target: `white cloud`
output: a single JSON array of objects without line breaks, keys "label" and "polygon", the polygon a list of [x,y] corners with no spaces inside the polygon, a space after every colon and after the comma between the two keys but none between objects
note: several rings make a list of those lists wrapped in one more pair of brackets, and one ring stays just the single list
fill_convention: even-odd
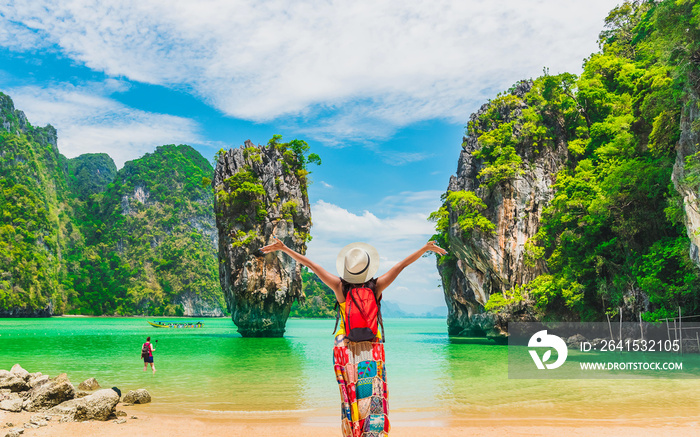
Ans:
[{"label": "white cloud", "polygon": [[579,71],[582,59],[597,49],[596,39],[607,13],[619,0],[458,1],[450,0],[403,1],[279,0],[212,0],[197,2],[185,0],[156,0],[145,2],[131,0],[54,2],[49,0],[11,0],[0,6],[0,43],[15,50],[52,46],[92,69],[137,81],[188,89],[232,117],[261,121],[284,118],[302,128],[306,119],[322,113],[325,122],[308,130],[316,137],[330,142],[384,138],[400,127],[417,121],[439,118],[463,123],[477,105],[520,79],[538,75],[546,65],[552,72]]},{"label": "white cloud", "polygon": [[366,210],[360,215],[356,215],[336,205],[320,200],[313,205],[314,230],[328,235],[339,234],[349,237],[372,239],[378,238],[400,240],[417,236],[433,235],[433,225],[427,221],[427,215],[418,212],[393,216],[384,219],[380,219],[372,213]]},{"label": "white cloud", "polygon": [[[384,273],[395,264],[420,248],[434,232],[433,224],[427,221],[427,216],[439,203],[439,194],[433,191],[405,192],[398,196],[387,197],[378,202],[377,210],[386,210],[387,214],[380,217],[369,211],[364,211],[360,214],[353,213],[337,205],[320,200],[312,205],[312,216],[314,225],[312,229],[313,240],[309,243],[307,255],[332,273],[336,275],[335,262],[338,251],[347,244],[356,241],[365,241],[376,247],[380,254],[380,264],[379,275]],[[409,304],[423,304],[430,309],[444,303],[442,290],[438,288],[439,280],[433,255],[420,259],[404,270],[398,278],[386,292],[386,297],[395,302]]]},{"label": "white cloud", "polygon": [[118,81],[108,81],[104,83],[94,83],[79,87],[65,84],[50,88],[24,87],[8,90],[14,101],[16,107],[24,111],[31,123],[35,125],[51,124],[57,129],[59,150],[69,158],[85,153],[107,152],[120,168],[126,161],[139,157],[163,144],[204,144],[198,133],[200,127],[192,120],[165,114],[151,113],[131,108],[103,95],[124,89],[127,85]]}]

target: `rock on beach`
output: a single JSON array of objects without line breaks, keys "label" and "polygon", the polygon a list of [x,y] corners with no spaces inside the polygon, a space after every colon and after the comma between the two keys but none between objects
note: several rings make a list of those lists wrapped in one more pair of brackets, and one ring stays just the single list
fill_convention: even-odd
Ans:
[{"label": "rock on beach", "polygon": [[119,401],[119,397],[116,392],[110,389],[103,389],[97,391],[90,395],[80,398],[70,400],[62,403],[48,410],[49,413],[63,416],[68,420],[76,421],[99,420],[104,421],[109,419],[115,412],[116,406]]},{"label": "rock on beach", "polygon": [[77,386],[78,390],[89,391],[93,391],[97,390],[101,388],[99,384],[96,379],[93,377],[82,382]]},{"label": "rock on beach", "polygon": [[[24,428],[15,428],[0,433],[0,437],[15,436],[23,433],[25,428],[30,429],[48,426],[53,417],[62,422],[119,419],[125,421],[126,412],[115,410],[121,398],[118,388],[102,389],[95,378],[89,378],[78,385],[77,391],[65,373],[52,378],[39,372],[30,373],[17,364],[9,371],[0,368],[0,410],[15,413],[25,411],[42,413],[32,416],[30,421],[24,424]],[[145,389],[130,390],[124,398],[124,402],[130,404],[143,404],[151,402],[151,394]],[[6,428],[11,428],[13,424],[7,423]]]},{"label": "rock on beach", "polygon": [[150,394],[147,390],[143,389],[136,390],[131,390],[124,396],[123,403],[140,404],[151,403],[151,398]]}]

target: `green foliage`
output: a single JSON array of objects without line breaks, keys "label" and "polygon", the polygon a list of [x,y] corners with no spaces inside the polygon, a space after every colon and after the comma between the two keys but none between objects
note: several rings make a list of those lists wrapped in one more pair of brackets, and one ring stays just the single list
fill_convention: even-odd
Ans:
[{"label": "green foliage", "polygon": [[103,154],[89,154],[66,160],[55,148],[55,131],[51,126],[35,128],[16,113],[8,96],[0,93],[0,121],[10,125],[8,131],[0,130],[0,261],[0,315],[17,309],[27,314],[34,311],[98,315],[128,315],[132,314],[183,315],[183,301],[195,298],[208,306],[222,308],[224,304],[218,278],[218,268],[214,243],[213,197],[209,186],[213,171],[211,165],[189,146],[163,146],[138,160],[128,162],[118,173],[111,158]]},{"label": "green foliage", "polygon": [[501,309],[507,306],[523,300],[522,287],[517,286],[503,293],[504,294],[496,293],[490,295],[489,299],[485,305],[484,304],[484,309],[487,311],[497,312]]},{"label": "green foliage", "polygon": [[238,216],[238,221],[245,222],[249,220],[258,221],[263,221],[267,213],[265,208],[264,199],[266,192],[261,181],[250,168],[238,172],[224,180],[224,184],[217,190],[216,197],[218,203],[230,209],[231,213]]},{"label": "green foliage", "polygon": [[90,195],[103,192],[109,183],[113,181],[117,172],[116,166],[110,156],[101,152],[96,154],[84,154],[72,159],[67,160],[67,172],[72,191],[81,199],[86,200]]},{"label": "green foliage", "polygon": [[700,152],[695,153],[695,154],[687,156],[685,160],[684,173],[683,184],[691,188],[691,189],[700,190]]},{"label": "green foliage", "polygon": [[436,230],[440,233],[446,232],[449,222],[449,209],[455,211],[458,216],[457,223],[465,238],[469,238],[474,229],[487,233],[493,233],[496,226],[480,213],[486,208],[485,203],[471,191],[459,190],[461,191],[449,192],[443,195],[443,205],[438,211],[432,212],[429,216],[429,220],[436,222]]},{"label": "green foliage", "polygon": [[[552,76],[545,71],[545,75],[533,81],[530,91],[520,98],[513,94],[504,94],[491,101],[477,119],[469,122],[467,135],[477,138],[479,148],[472,152],[473,156],[483,160],[484,167],[477,176],[490,188],[509,181],[524,174],[523,157],[530,159],[540,153],[543,148],[553,148],[557,146],[556,141],[575,141],[577,134],[585,132],[587,125],[586,114],[576,95],[577,85],[577,76],[568,73]],[[572,146],[575,152],[581,153],[584,146],[580,141]]]},{"label": "green foliage", "polygon": [[232,241],[231,246],[234,247],[247,246],[258,236],[256,230],[251,230],[247,232],[242,231],[238,229],[232,237]]},{"label": "green foliage", "polygon": [[0,129],[0,314],[17,309],[27,312],[44,311],[51,306],[57,313],[64,309],[67,291],[64,285],[64,272],[62,254],[70,240],[71,235],[65,235],[66,216],[70,211],[70,206],[65,204],[67,191],[61,158],[52,142],[53,127],[35,128],[27,123],[21,126],[19,114],[14,111],[10,98],[0,92],[1,120],[10,124],[10,132]]},{"label": "green foliage", "polygon": [[305,297],[303,305],[295,300],[290,313],[290,317],[325,318],[334,318],[336,314],[335,306],[336,300],[334,292],[320,280],[317,276],[305,267],[302,267],[302,287]]},{"label": "green foliage", "polygon": [[259,148],[252,146],[244,148],[243,153],[244,158],[249,159],[253,162],[257,163],[261,163],[262,161],[262,154]]},{"label": "green foliage", "polygon": [[505,94],[490,102],[488,109],[481,115],[477,121],[470,121],[468,128],[470,134],[478,137],[481,148],[472,152],[475,158],[483,159],[486,164],[485,168],[479,173],[478,177],[483,179],[490,186],[509,180],[523,173],[521,168],[522,160],[517,154],[515,148],[517,141],[514,131],[516,120],[514,113],[523,104],[518,98],[510,94]]},{"label": "green foliage", "polygon": [[118,314],[183,315],[182,299],[197,296],[208,306],[224,307],[223,296],[219,285],[216,250],[211,239],[199,230],[203,229],[211,235],[215,232],[213,220],[212,197],[209,185],[201,182],[214,174],[211,165],[191,147],[169,145],[157,148],[155,152],[126,164],[103,194],[93,196],[83,205],[75,223],[85,233],[86,241],[81,245],[77,245],[67,258],[70,268],[67,280],[75,291],[69,298],[69,312],[83,314]]},{"label": "green foliage", "polygon": [[294,216],[298,214],[298,209],[300,206],[296,199],[292,199],[282,204],[280,209],[283,218],[287,220],[291,220]]},{"label": "green foliage", "polygon": [[308,164],[312,164],[321,165],[321,159],[319,155],[315,153],[309,153],[310,147],[306,141],[295,139],[286,143],[281,143],[282,135],[276,134],[268,142],[268,146],[273,147],[282,153],[283,157],[283,168],[286,174],[292,172],[295,174],[300,182],[302,193],[306,194],[308,185],[308,175],[310,172],[308,169]]},{"label": "green foliage", "polygon": [[[676,146],[680,136],[680,118],[690,97],[700,90],[700,6],[696,1],[668,0],[659,2],[625,2],[611,12],[599,40],[602,51],[587,58],[580,78],[570,74],[545,75],[532,81],[532,87],[521,99],[512,92],[493,99],[467,127],[469,137],[477,140],[478,149],[472,154],[485,165],[478,176],[487,189],[516,178],[544,148],[566,148],[568,159],[562,170],[555,176],[554,197],[543,212],[539,232],[525,244],[524,261],[529,267],[541,266],[546,273],[504,295],[494,295],[486,306],[494,311],[522,298],[535,301],[535,309],[546,319],[601,320],[609,309],[633,304],[636,295],[649,295],[651,310],[643,316],[650,321],[677,311],[679,305],[687,315],[700,312],[700,271],[688,258],[689,241],[682,223],[683,203],[670,182]],[[700,154],[688,156],[681,185],[700,190]],[[437,237],[447,241],[450,211],[456,210],[446,198],[442,208],[430,216],[436,221]],[[478,201],[464,198],[465,211],[481,211]],[[460,217],[459,226],[470,230],[475,220]]]},{"label": "green foliage", "polygon": [[[464,239],[469,239],[475,229],[485,233],[493,233],[496,226],[481,214],[486,205],[474,192],[461,190],[461,191],[443,193],[441,197],[443,204],[438,210],[430,213],[428,220],[435,222],[436,234],[430,238],[440,247],[449,248],[449,219],[450,211],[454,211],[458,215],[457,223]],[[437,262],[440,269],[444,289],[449,289],[452,276],[456,267],[457,258],[449,249],[447,254],[437,258]]]},{"label": "green foliage", "polygon": [[[682,210],[670,181],[675,147],[680,135],[679,120],[688,78],[689,47],[697,47],[697,40],[670,28],[685,25],[687,5],[669,1],[658,4],[646,3],[626,3],[612,12],[607,21],[608,29],[601,34],[602,52],[589,57],[571,96],[585,125],[576,122],[569,129],[570,164],[556,176],[555,197],[543,214],[541,228],[535,239],[526,246],[526,256],[536,248],[535,259],[545,259],[549,274],[542,275],[523,287],[523,292],[535,299],[539,310],[553,318],[574,316],[583,320],[599,320],[607,308],[625,305],[636,290],[648,295],[653,309],[644,318],[653,320],[681,307],[687,314],[700,311],[700,274],[687,255],[689,242],[684,229],[679,223]],[[692,183],[693,165],[687,166],[685,183]],[[698,36],[697,29],[685,33]],[[660,33],[659,28],[668,29],[669,33]]]}]

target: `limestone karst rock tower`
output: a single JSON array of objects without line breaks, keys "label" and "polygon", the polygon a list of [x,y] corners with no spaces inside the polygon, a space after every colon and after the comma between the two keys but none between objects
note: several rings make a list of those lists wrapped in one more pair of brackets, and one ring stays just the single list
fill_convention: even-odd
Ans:
[{"label": "limestone karst rock tower", "polygon": [[256,146],[248,140],[243,147],[219,153],[214,178],[216,222],[219,234],[219,267],[220,281],[229,311],[242,337],[282,337],[293,300],[303,298],[300,264],[281,252],[262,255],[260,248],[272,241],[273,236],[279,238],[289,247],[304,255],[311,225],[307,190],[306,151],[309,147],[302,141],[295,140],[289,143],[280,143],[278,135],[265,146]]}]

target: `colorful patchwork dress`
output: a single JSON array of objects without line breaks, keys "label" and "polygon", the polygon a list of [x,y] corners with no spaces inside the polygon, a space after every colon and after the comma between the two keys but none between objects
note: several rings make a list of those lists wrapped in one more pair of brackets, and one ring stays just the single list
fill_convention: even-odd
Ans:
[{"label": "colorful patchwork dress", "polygon": [[[387,388],[384,346],[381,340],[381,331],[373,341],[359,342],[353,342],[346,339],[345,334],[344,323],[340,322],[340,329],[336,332],[333,358],[335,374],[339,385],[341,400],[341,416],[343,437],[380,437],[388,435],[390,428],[388,417],[388,393]],[[345,314],[345,303],[341,303],[341,315]]]}]

